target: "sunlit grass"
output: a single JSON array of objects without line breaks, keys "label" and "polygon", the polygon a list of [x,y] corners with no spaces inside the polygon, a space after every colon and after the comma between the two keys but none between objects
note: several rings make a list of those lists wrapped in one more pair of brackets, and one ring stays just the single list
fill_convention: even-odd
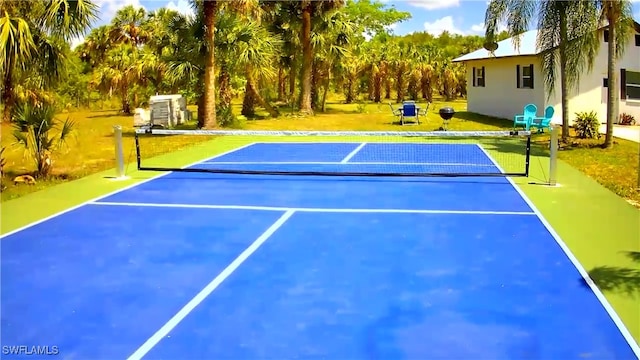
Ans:
[{"label": "sunlit grass", "polygon": [[[599,139],[576,139],[574,130],[570,129],[571,137],[568,144],[561,145],[561,149],[558,153],[558,158],[566,162],[618,195],[628,200],[636,206],[640,206],[640,192],[637,188],[639,172],[638,159],[640,155],[639,144],[625,139],[614,138],[614,146],[604,150],[601,146],[604,141],[604,135]],[[548,142],[548,136],[543,136],[536,137],[535,142],[542,143]]]},{"label": "sunlit grass", "polygon": [[[30,159],[24,156],[24,147],[16,143],[13,135],[14,129],[12,125],[3,123],[0,128],[2,137],[0,144],[6,148],[5,155],[6,163],[2,182],[6,187],[1,194],[2,201],[14,198],[66,181],[115,167],[114,126],[119,124],[123,129],[123,140],[125,161],[129,162],[131,166],[135,166],[135,151],[133,135],[133,116],[121,116],[118,111],[78,111],[58,115],[62,119],[68,117],[74,120],[76,124],[73,135],[68,141],[66,146],[60,152],[53,154],[53,167],[52,176],[45,180],[38,180],[37,185],[13,184],[12,180],[16,175],[30,174],[35,170],[35,166]],[[154,155],[175,150],[186,146],[195,141],[203,141],[197,137],[173,137],[171,142],[162,142],[161,146],[148,146],[147,155]],[[151,139],[158,144],[162,139]]]}]

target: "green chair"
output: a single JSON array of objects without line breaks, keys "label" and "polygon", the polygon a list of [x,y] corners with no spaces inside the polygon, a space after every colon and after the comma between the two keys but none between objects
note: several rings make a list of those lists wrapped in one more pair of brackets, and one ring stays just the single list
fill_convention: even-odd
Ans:
[{"label": "green chair", "polygon": [[551,121],[553,117],[554,113],[554,106],[547,106],[544,113],[544,117],[534,117],[530,126],[538,129],[538,132],[544,132],[545,128],[551,131]]},{"label": "green chair", "polygon": [[537,113],[537,109],[536,105],[532,104],[528,104],[524,107],[523,114],[515,115],[514,120],[514,129],[519,126],[523,127],[527,131],[529,131],[531,124]]}]

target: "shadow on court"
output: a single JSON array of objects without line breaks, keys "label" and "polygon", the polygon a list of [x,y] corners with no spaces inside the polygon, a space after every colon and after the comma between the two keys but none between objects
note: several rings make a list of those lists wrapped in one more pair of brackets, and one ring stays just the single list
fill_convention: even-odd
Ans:
[{"label": "shadow on court", "polygon": [[[640,251],[629,251],[624,253],[630,260],[639,266],[635,268],[605,265],[601,266],[596,266],[587,272],[601,291],[622,294],[631,297],[635,297],[640,296]],[[581,283],[586,287],[588,287],[584,279],[580,279]]]}]

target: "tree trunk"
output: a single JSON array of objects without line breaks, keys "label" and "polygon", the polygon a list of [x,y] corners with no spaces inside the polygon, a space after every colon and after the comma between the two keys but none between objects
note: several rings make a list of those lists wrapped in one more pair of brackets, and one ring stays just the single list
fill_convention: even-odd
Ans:
[{"label": "tree trunk", "polygon": [[129,115],[131,114],[130,103],[128,95],[128,85],[124,82],[122,93],[121,106],[122,104],[122,113],[125,115]]},{"label": "tree trunk", "polygon": [[[613,143],[613,125],[618,116],[619,106],[618,80],[616,66],[617,61],[616,54],[616,30],[614,25],[618,20],[613,16],[609,16],[608,19],[609,24],[608,53],[608,85],[607,90],[608,94],[607,103],[607,111],[606,128],[605,141],[602,148],[609,148]],[[611,4],[607,4],[604,6],[611,6]]]},{"label": "tree trunk", "polygon": [[312,62],[311,91],[311,107],[314,111],[318,109],[319,95],[319,76],[320,78],[317,60]]},{"label": "tree trunk", "polygon": [[313,5],[308,1],[304,6],[302,12],[302,30],[300,35],[303,51],[303,56],[301,76],[300,110],[301,113],[306,114],[312,114],[311,93],[313,51],[311,41],[311,13]]},{"label": "tree trunk", "polygon": [[296,62],[296,56],[294,55],[291,62],[291,67],[289,73],[289,97],[292,98],[295,96],[296,76],[297,63]]},{"label": "tree trunk", "polygon": [[251,118],[255,116],[255,103],[256,101],[255,94],[248,80],[245,85],[245,89],[242,107],[241,114],[247,118]]},{"label": "tree trunk", "polygon": [[217,0],[205,0],[203,5],[204,15],[206,49],[205,71],[204,78],[204,111],[202,124],[204,128],[209,129],[217,127],[216,116],[215,89],[215,51],[214,47],[216,14],[217,10]]},{"label": "tree trunk", "polygon": [[205,105],[204,92],[202,92],[202,93],[198,95],[197,102],[197,126],[198,128],[202,128],[204,127],[205,111]]},{"label": "tree trunk", "polygon": [[397,102],[399,103],[403,102],[404,99],[406,86],[405,85],[405,68],[404,64],[400,64],[396,73],[396,82]]},{"label": "tree trunk", "polygon": [[275,118],[279,116],[279,112],[267,101],[264,99],[257,89],[255,85],[255,81],[250,73],[246,74],[247,81],[246,86],[246,90],[252,93],[252,99],[256,101],[269,113],[271,117]]},{"label": "tree trunk", "polygon": [[228,71],[226,62],[222,62],[220,66],[219,74],[218,79],[219,88],[220,106],[227,107],[231,106],[232,96],[231,92],[230,75]]},{"label": "tree trunk", "polygon": [[279,66],[278,73],[278,101],[284,101],[285,99],[285,75],[284,70],[282,66]]},{"label": "tree trunk", "polygon": [[[15,105],[15,98],[13,88],[12,74],[11,72],[12,70],[11,63],[5,74],[4,81],[4,86],[3,86],[1,99],[4,106],[3,113],[2,122],[10,122],[12,117],[12,113]],[[11,55],[9,58],[11,59]]]},{"label": "tree trunk", "polygon": [[384,83],[385,81],[385,99],[391,99],[391,90],[392,88],[390,79],[386,78],[385,77]]},{"label": "tree trunk", "polygon": [[331,70],[329,70],[327,76],[326,82],[324,85],[324,87],[321,102],[321,111],[324,112],[326,111],[326,103],[327,95],[331,82]]},{"label": "tree trunk", "polygon": [[[569,93],[568,95],[569,87],[569,82],[566,74],[567,68],[566,41],[561,41],[559,49],[560,54],[560,66],[561,88],[562,124],[562,133],[561,140],[566,143],[569,135]],[[568,35],[567,14],[560,12],[560,25],[561,39],[567,39]]]}]

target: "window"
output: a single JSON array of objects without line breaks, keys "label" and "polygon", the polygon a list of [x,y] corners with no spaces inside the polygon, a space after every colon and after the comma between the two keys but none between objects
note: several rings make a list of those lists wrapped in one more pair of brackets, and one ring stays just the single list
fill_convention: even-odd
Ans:
[{"label": "window", "polygon": [[476,87],[485,87],[485,67],[481,67],[479,68],[473,67],[473,86]]},{"label": "window", "polygon": [[635,46],[636,46],[640,47],[640,34],[635,34]]},{"label": "window", "polygon": [[608,30],[604,30],[603,34],[603,38],[604,42],[608,42],[609,36],[609,32]]},{"label": "window", "polygon": [[516,69],[517,88],[521,88],[532,89],[534,88],[534,68],[533,64],[524,66],[518,65],[517,64]]},{"label": "window", "polygon": [[603,85],[601,85],[605,88],[609,87],[608,86],[608,78],[603,78]]},{"label": "window", "polygon": [[621,69],[621,100],[640,100],[640,72],[632,71]]}]

